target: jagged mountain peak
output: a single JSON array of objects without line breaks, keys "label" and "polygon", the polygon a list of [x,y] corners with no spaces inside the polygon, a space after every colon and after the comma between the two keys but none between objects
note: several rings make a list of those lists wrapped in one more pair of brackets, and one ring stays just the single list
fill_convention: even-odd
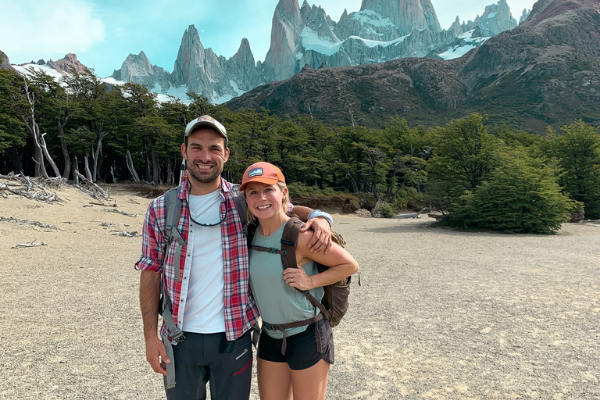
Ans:
[{"label": "jagged mountain peak", "polygon": [[243,38],[240,45],[239,49],[231,59],[238,63],[242,64],[246,67],[255,68],[255,60],[249,44],[249,41],[245,38]]},{"label": "jagged mountain peak", "polygon": [[[247,39],[242,39],[236,54],[229,59],[216,54],[209,48],[203,47],[198,30],[192,24],[185,30],[171,76],[172,85],[182,93],[192,91],[202,94],[212,101],[218,102],[264,83],[290,78],[306,65],[316,69],[324,65],[335,67],[377,63],[404,57],[436,56],[446,52],[450,45],[455,47],[451,56],[455,58],[465,54],[468,49],[479,46],[487,37],[481,38],[473,33],[478,25],[472,21],[461,23],[459,17],[448,30],[442,30],[430,0],[362,0],[361,10],[349,14],[345,8],[338,23],[333,22],[321,6],[309,4],[308,0],[302,0],[300,8],[298,0],[279,0],[273,14],[270,46],[264,61],[256,63]],[[134,59],[129,59],[129,65],[122,69],[124,80],[136,80],[127,75],[133,70],[139,70],[142,75],[147,77],[157,73],[157,67],[151,65],[145,54],[141,53]],[[497,0],[500,8],[506,4],[506,0]],[[484,23],[494,25],[496,20],[491,18]],[[493,13],[489,7],[488,16]]]},{"label": "jagged mountain peak", "polygon": [[144,51],[139,51],[141,52],[137,55],[132,53],[131,52],[128,56],[126,60],[137,62],[141,62],[146,63],[150,65],[150,62]]},{"label": "jagged mountain peak", "polygon": [[433,6],[430,0],[363,0],[361,6],[360,11],[372,10],[381,16],[389,18],[392,23],[399,29],[404,36],[412,31],[422,29],[428,29],[434,32],[442,31]]},{"label": "jagged mountain peak", "polygon": [[[267,108],[276,115],[308,115],[312,118],[330,123],[348,124],[349,115],[369,126],[382,127],[392,114],[404,117],[416,124],[436,125],[440,122],[435,119],[448,120],[476,112],[488,114],[492,122],[510,121],[512,126],[519,129],[529,129],[543,133],[549,124],[556,128],[580,118],[600,125],[600,82],[596,78],[600,72],[600,2],[555,0],[533,17],[534,22],[545,12],[550,16],[531,26],[523,26],[490,38],[480,47],[455,60],[447,61],[424,58],[405,58],[378,64],[307,70],[302,74],[283,81],[273,82],[255,89],[229,102],[227,106],[234,110]],[[479,36],[475,29],[468,33],[473,37]]]},{"label": "jagged mountain peak", "polygon": [[73,53],[68,53],[65,57],[56,61],[48,61],[47,65],[58,71],[62,73],[67,73],[71,68],[75,69],[79,73],[86,73],[89,69],[85,66],[77,59],[77,55]]},{"label": "jagged mountain peak", "polygon": [[188,26],[188,27],[184,32],[182,39],[182,43],[185,41],[193,43],[198,42],[199,42],[201,47],[200,38],[199,33],[194,24],[192,24]]},{"label": "jagged mountain peak", "polygon": [[506,0],[499,0],[497,4],[492,4],[485,7],[485,10],[482,16],[475,19],[475,24],[480,27],[484,36],[488,36],[490,37],[498,34],[504,31],[512,29],[518,25],[517,21],[513,18],[510,8]]},{"label": "jagged mountain peak", "polygon": [[348,16],[347,8],[346,10],[345,8],[341,16],[339,21],[340,21],[347,18]]},{"label": "jagged mountain peak", "polygon": [[251,51],[249,42],[247,38],[243,38],[240,45],[238,52],[238,53],[242,51]]},{"label": "jagged mountain peak", "polygon": [[524,8],[521,16],[519,20],[519,24],[520,24],[526,21],[529,16],[531,12],[531,10],[529,10],[526,8]]}]

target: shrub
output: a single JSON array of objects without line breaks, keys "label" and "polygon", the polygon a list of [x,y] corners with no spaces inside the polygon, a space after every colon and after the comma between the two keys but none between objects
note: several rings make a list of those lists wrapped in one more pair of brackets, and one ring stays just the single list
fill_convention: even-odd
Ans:
[{"label": "shrub", "polygon": [[504,163],[491,172],[488,180],[484,182],[475,189],[461,197],[460,205],[448,221],[452,225],[473,228],[498,230],[507,233],[552,233],[558,231],[563,223],[569,220],[569,213],[581,209],[582,205],[563,194],[557,180],[557,174],[553,168],[543,165],[537,160],[531,159],[523,152],[516,152],[505,157]]},{"label": "shrub", "polygon": [[391,205],[389,203],[382,201],[380,201],[377,205],[374,211],[374,214],[376,217],[379,216],[382,218],[394,218],[395,215]]}]

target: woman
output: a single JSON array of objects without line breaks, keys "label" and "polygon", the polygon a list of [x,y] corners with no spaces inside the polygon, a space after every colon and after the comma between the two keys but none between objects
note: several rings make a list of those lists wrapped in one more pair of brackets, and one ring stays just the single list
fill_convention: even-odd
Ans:
[{"label": "woman", "polygon": [[[341,280],[358,271],[358,264],[350,254],[335,243],[328,253],[309,251],[308,244],[314,234],[310,230],[299,234],[296,251],[296,258],[299,268],[289,268],[284,271],[280,254],[252,250],[250,254],[250,283],[252,292],[263,321],[263,327],[260,337],[257,368],[259,393],[262,400],[295,400],[325,400],[329,368],[334,361],[333,335],[329,323],[299,290],[308,290],[317,300],[321,300],[324,292],[322,287]],[[289,197],[283,173],[275,166],[264,161],[252,165],[245,171],[241,187],[248,205],[248,210],[260,223],[253,238],[253,246],[279,249],[284,226],[289,219],[285,212]],[[308,320],[317,322],[285,329],[285,334],[274,326]],[[315,262],[328,266],[326,271],[318,273]]]}]

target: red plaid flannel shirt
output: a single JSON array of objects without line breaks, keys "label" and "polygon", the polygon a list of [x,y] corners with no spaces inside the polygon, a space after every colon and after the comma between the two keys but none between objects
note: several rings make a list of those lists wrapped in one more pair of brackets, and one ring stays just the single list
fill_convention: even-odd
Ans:
[{"label": "red plaid flannel shirt", "polygon": [[[256,323],[258,315],[258,310],[253,298],[250,294],[248,265],[249,261],[246,237],[243,232],[242,222],[239,216],[231,190],[231,184],[221,178],[221,190],[226,202],[221,207],[227,207],[227,218],[221,225],[224,277],[224,305],[226,336],[230,341],[238,338]],[[187,250],[187,244],[183,246],[181,254],[180,268],[180,280],[175,282],[173,261],[177,245],[175,241],[171,243],[163,269],[164,250],[163,245],[164,230],[166,223],[166,213],[164,195],[153,200],[148,207],[143,229],[143,241],[141,258],[135,264],[136,269],[163,273],[163,279],[166,291],[172,302],[174,323],[181,329],[182,321],[178,321],[181,288]],[[187,179],[178,187],[178,196],[182,203],[181,215],[179,220],[178,229],[183,239],[187,243],[189,224],[189,206],[187,200]],[[167,328],[164,322],[160,333],[166,332]]]}]

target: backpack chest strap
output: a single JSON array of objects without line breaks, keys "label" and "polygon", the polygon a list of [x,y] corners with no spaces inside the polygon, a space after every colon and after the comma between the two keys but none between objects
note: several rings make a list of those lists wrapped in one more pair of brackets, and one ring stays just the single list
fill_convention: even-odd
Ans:
[{"label": "backpack chest strap", "polygon": [[272,254],[278,254],[284,256],[287,254],[287,251],[275,248],[267,247],[252,245],[251,248],[253,250],[271,253]]}]

